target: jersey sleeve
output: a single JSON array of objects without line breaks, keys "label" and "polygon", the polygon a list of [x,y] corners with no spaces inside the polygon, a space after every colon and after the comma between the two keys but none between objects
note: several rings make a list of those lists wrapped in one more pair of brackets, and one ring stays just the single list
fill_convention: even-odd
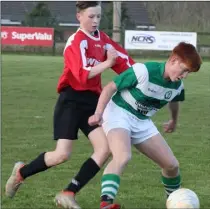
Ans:
[{"label": "jersey sleeve", "polygon": [[185,99],[185,90],[183,89],[180,94],[173,98],[172,102],[184,101]]},{"label": "jersey sleeve", "polygon": [[87,83],[89,72],[90,74],[91,67],[87,67],[86,49],[87,47],[87,40],[83,40],[79,38],[71,37],[70,37],[68,41],[64,50],[64,59],[66,67],[68,67],[71,71],[73,75],[78,81],[81,85],[85,85]]},{"label": "jersey sleeve", "polygon": [[118,74],[122,73],[134,64],[135,64],[135,62],[128,54],[126,50],[117,43],[112,40],[108,35],[104,34],[106,41],[106,50],[110,49],[109,48],[113,47],[117,50],[118,56],[118,57],[114,66],[112,66],[112,70],[113,70]]},{"label": "jersey sleeve", "polygon": [[182,83],[180,87],[181,89],[180,94],[179,94],[173,98],[172,102],[184,101],[185,99],[185,92],[183,82]]},{"label": "jersey sleeve", "polygon": [[145,82],[146,79],[148,79],[148,72],[144,64],[139,63],[137,63],[132,66],[132,67],[129,68],[114,79],[114,81],[117,87],[117,90],[120,91],[124,89],[126,89],[134,87],[138,84],[140,85]]}]

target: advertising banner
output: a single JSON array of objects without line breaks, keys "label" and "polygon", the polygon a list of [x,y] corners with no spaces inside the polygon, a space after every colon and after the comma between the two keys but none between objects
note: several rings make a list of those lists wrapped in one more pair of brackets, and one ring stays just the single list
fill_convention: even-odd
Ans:
[{"label": "advertising banner", "polygon": [[2,26],[1,29],[1,44],[4,45],[16,45],[35,46],[53,46],[54,34],[54,29],[52,28],[31,27],[16,27],[6,26]]},{"label": "advertising banner", "polygon": [[128,30],[126,31],[125,32],[125,49],[131,49],[150,50],[154,50],[171,51],[178,43],[182,42],[186,42],[191,44],[195,46],[196,48],[197,42],[197,33],[191,32],[178,32],[158,31],[138,31]]}]

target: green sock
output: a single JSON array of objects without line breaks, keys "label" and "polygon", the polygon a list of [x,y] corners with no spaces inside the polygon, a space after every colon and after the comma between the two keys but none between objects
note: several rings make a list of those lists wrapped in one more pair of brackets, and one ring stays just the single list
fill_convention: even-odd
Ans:
[{"label": "green sock", "polygon": [[174,191],[180,188],[181,182],[181,177],[179,174],[178,176],[173,178],[169,178],[162,176],[162,182],[165,188],[166,195],[168,196]]},{"label": "green sock", "polygon": [[106,174],[102,176],[101,185],[101,195],[102,201],[108,201],[109,198],[111,203],[115,198],[119,188],[120,182],[120,177],[118,175],[114,174]]}]

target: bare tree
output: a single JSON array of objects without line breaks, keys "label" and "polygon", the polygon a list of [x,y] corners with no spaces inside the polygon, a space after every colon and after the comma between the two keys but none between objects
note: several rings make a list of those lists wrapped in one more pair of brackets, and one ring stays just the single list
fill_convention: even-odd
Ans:
[{"label": "bare tree", "polygon": [[191,31],[210,32],[210,2],[167,2],[163,1],[165,2],[144,2],[145,5],[148,10],[151,19],[158,29],[163,30],[176,30]]}]

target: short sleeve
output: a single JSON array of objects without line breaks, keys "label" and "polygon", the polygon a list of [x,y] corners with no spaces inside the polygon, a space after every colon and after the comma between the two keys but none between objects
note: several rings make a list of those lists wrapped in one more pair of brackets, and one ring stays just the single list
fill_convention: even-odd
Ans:
[{"label": "short sleeve", "polygon": [[140,63],[136,63],[131,67],[129,68],[114,79],[114,81],[117,87],[117,90],[120,91],[124,89],[126,89],[134,87],[138,84],[140,84],[145,81],[145,80],[148,76],[148,72],[146,67],[145,65]]},{"label": "short sleeve", "polygon": [[185,99],[185,91],[186,90],[182,89],[180,94],[173,98],[172,102],[184,101]]}]

